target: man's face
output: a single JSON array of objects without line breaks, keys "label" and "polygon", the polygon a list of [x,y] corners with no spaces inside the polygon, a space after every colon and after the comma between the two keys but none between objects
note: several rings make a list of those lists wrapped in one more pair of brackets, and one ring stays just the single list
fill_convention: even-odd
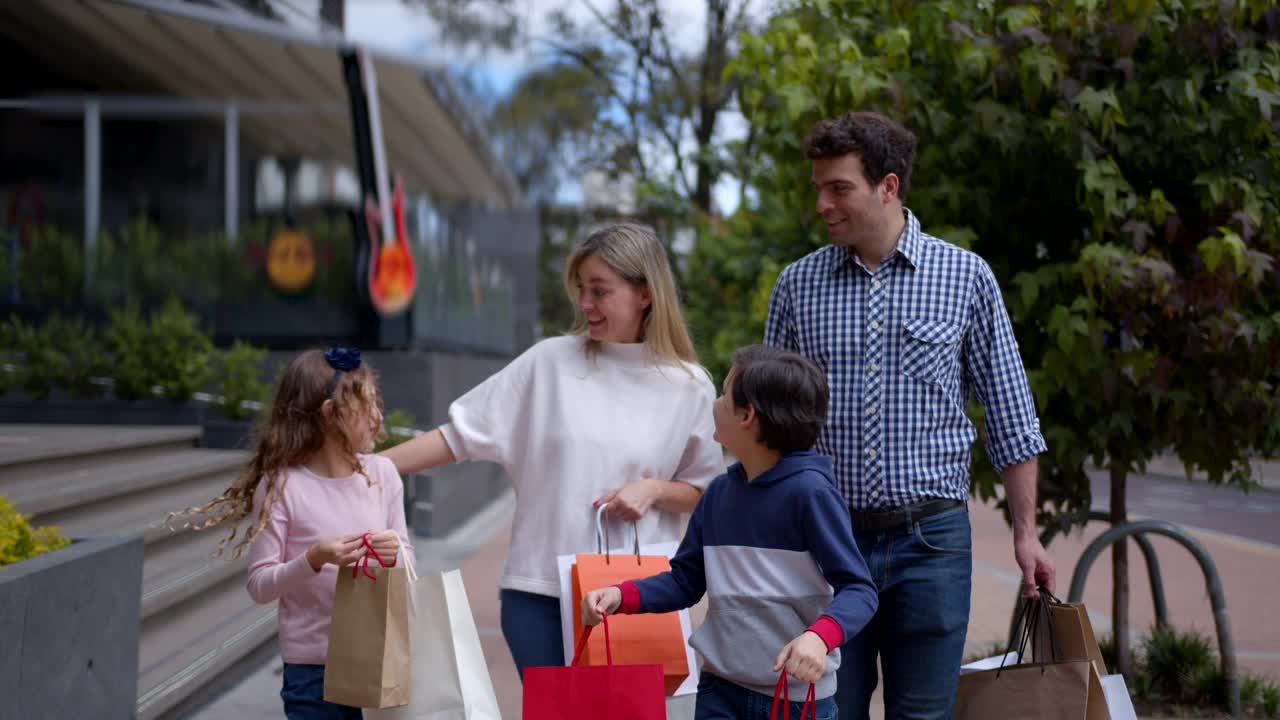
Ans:
[{"label": "man's face", "polygon": [[826,225],[831,243],[838,246],[864,247],[879,236],[887,225],[887,215],[894,193],[887,192],[886,185],[891,179],[896,186],[896,176],[890,175],[873,187],[866,179],[860,157],[854,153],[841,156],[814,159],[812,180],[818,192],[816,210]]}]

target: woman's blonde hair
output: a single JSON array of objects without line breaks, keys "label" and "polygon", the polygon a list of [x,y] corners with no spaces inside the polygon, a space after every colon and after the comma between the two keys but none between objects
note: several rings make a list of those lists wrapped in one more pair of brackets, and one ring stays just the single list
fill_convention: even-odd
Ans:
[{"label": "woman's blonde hair", "polygon": [[[272,405],[264,415],[256,432],[256,446],[252,457],[235,482],[223,493],[205,505],[174,513],[168,518],[201,516],[199,520],[188,521],[194,529],[203,530],[227,523],[231,524],[230,534],[220,542],[216,554],[221,556],[227,546],[235,541],[242,521],[251,514],[256,491],[262,483],[266,483],[263,503],[257,517],[235,547],[235,557],[239,557],[265,527],[273,505],[280,495],[284,470],[304,464],[323,448],[330,429],[336,429],[347,459],[372,487],[373,482],[354,451],[346,430],[349,422],[358,419],[363,412],[381,409],[382,400],[377,385],[376,373],[366,364],[340,372],[326,360],[324,350],[307,350],[295,357],[285,369],[276,388]],[[321,413],[324,402],[333,399],[328,419]]]},{"label": "woman's blonde hair", "polygon": [[564,279],[566,291],[574,308],[575,322],[569,333],[587,337],[588,352],[598,352],[600,343],[589,338],[589,324],[580,306],[578,273],[581,265],[587,258],[597,257],[633,287],[649,289],[650,305],[645,311],[642,323],[642,339],[655,359],[677,365],[683,362],[698,365],[697,355],[682,314],[673,273],[665,248],[650,227],[629,223],[621,223],[607,226],[594,231],[574,249],[566,264]]}]

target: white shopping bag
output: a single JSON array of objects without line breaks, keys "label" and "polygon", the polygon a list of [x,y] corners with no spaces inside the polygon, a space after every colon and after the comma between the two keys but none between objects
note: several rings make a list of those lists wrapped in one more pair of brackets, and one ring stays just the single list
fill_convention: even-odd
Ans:
[{"label": "white shopping bag", "polygon": [[1103,692],[1106,702],[1106,706],[1111,720],[1137,720],[1136,712],[1126,685],[1123,674],[1103,675],[1101,681]]},{"label": "white shopping bag", "polygon": [[960,671],[962,675],[968,673],[989,670],[998,669],[1002,667],[1019,665],[1019,653],[1015,651],[1003,655],[999,655],[975,661],[961,666]]},{"label": "white shopping bag", "polygon": [[412,655],[412,689],[409,705],[381,710],[364,709],[365,720],[501,720],[501,716],[460,571],[455,570],[418,577],[408,553],[402,552],[411,577],[410,610],[410,647]]}]

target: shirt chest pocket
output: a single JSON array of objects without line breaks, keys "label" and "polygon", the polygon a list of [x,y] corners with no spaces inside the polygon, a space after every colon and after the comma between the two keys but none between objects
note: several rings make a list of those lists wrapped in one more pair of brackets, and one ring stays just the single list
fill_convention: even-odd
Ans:
[{"label": "shirt chest pocket", "polygon": [[957,373],[960,351],[960,343],[965,332],[962,325],[950,322],[917,318],[905,321],[901,361],[901,369],[904,374],[928,383],[946,386]]}]

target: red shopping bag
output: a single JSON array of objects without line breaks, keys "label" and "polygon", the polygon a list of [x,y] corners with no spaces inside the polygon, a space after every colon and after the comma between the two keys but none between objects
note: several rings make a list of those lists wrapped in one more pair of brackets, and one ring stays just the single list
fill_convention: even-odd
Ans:
[{"label": "red shopping bag", "polygon": [[586,718],[607,718],[611,720],[666,720],[663,667],[658,664],[628,665],[613,665],[607,618],[604,623],[605,644],[608,664],[599,666],[578,666],[592,628],[587,628],[578,643],[572,663],[569,667],[531,667],[525,669],[523,677],[523,720],[582,720]]},{"label": "red shopping bag", "polygon": [[[787,673],[785,669],[781,673],[774,692],[770,716],[770,720],[779,720],[778,711],[780,701],[783,712],[781,720],[790,720],[790,706]],[[810,683],[805,699],[801,707],[801,715],[800,720],[817,720],[817,709],[816,688],[814,684]]]}]

